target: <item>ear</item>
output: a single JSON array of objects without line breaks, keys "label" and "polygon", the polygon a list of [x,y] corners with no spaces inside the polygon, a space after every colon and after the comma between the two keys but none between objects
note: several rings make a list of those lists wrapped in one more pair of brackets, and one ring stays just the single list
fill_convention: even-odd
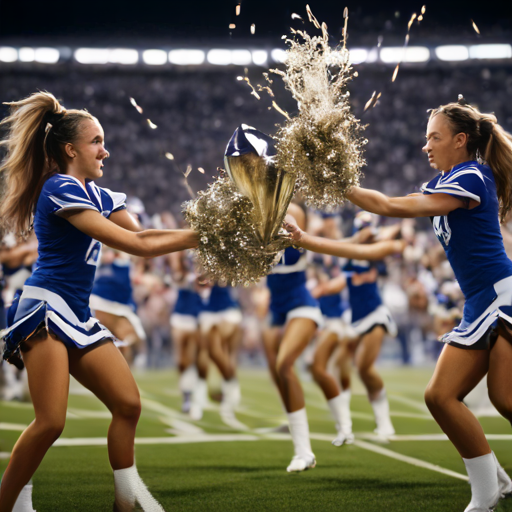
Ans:
[{"label": "ear", "polygon": [[454,137],[455,147],[458,149],[465,147],[468,141],[468,137],[466,133],[459,133]]},{"label": "ear", "polygon": [[74,158],[76,157],[76,153],[72,144],[71,143],[67,143],[64,148],[67,156],[70,158]]}]

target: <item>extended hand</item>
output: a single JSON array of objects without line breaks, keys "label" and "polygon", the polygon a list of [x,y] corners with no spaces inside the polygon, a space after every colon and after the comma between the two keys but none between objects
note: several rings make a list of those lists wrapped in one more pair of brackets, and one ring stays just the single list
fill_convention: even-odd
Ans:
[{"label": "extended hand", "polygon": [[284,229],[290,233],[292,241],[296,243],[301,241],[304,233],[298,226],[296,222],[294,217],[290,215],[286,215],[283,225]]}]

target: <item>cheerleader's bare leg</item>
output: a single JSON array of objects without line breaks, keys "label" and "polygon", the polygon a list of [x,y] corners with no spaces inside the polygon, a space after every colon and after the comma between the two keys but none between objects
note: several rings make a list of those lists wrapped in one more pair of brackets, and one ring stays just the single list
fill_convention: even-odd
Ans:
[{"label": "cheerleader's bare leg", "polygon": [[27,371],[30,392],[35,412],[35,419],[21,435],[13,449],[9,463],[3,476],[0,488],[0,512],[10,512],[13,507],[20,492],[30,479],[40,464],[47,451],[61,434],[65,424],[69,387],[69,378],[68,355],[65,345],[55,338],[44,333],[44,335],[32,338],[24,343],[23,358]]},{"label": "cheerleader's bare leg", "polygon": [[69,365],[70,373],[85,387],[94,393],[106,406],[112,414],[112,420],[108,433],[108,448],[110,464],[114,470],[131,467],[134,462],[134,441],[136,428],[141,410],[140,396],[137,386],[127,363],[116,347],[110,341],[99,346],[81,350],[75,349],[69,349]]},{"label": "cheerleader's bare leg", "polygon": [[339,344],[338,335],[331,331],[325,331],[321,334],[314,356],[313,363],[311,368],[311,372],[315,382],[319,385],[328,401],[336,397],[341,393],[335,378],[327,370],[328,361]]}]

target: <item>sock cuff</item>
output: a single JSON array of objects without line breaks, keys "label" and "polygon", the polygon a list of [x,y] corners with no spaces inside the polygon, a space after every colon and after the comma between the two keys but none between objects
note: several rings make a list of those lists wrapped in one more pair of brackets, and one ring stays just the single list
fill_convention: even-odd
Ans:
[{"label": "sock cuff", "polygon": [[287,416],[290,423],[301,422],[306,421],[307,423],[307,416],[306,409],[305,407],[301,409],[293,412],[287,412]]},{"label": "sock cuff", "polygon": [[493,460],[497,460],[493,452],[491,451],[490,453],[480,456],[472,458],[466,459],[467,458],[462,458],[465,464],[469,464],[482,462],[486,462],[489,458]]}]

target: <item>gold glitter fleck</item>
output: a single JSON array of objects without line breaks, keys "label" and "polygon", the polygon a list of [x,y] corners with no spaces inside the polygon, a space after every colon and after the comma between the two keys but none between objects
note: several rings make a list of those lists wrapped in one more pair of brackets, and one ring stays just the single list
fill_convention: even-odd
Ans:
[{"label": "gold glitter fleck", "polygon": [[480,35],[480,31],[477,25],[476,24],[473,20],[471,20],[473,28],[474,29],[476,33]]},{"label": "gold glitter fleck", "polygon": [[154,130],[155,129],[157,129],[157,125],[153,123],[150,119],[147,119],[147,122],[150,128]]},{"label": "gold glitter fleck", "polygon": [[142,107],[139,106],[134,98],[130,97],[130,103],[135,107],[137,111],[141,114],[143,113],[143,111]]}]

